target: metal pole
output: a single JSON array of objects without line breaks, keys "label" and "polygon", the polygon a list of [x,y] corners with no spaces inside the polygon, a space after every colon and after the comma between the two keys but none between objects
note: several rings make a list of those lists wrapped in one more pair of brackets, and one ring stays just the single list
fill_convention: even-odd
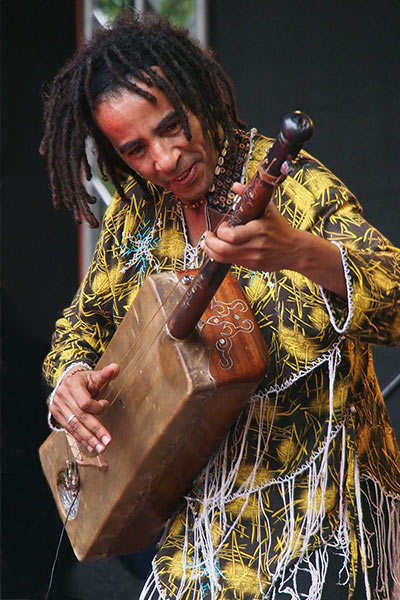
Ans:
[{"label": "metal pole", "polygon": [[382,395],[385,400],[387,400],[392,394],[396,389],[400,387],[400,373],[398,373],[392,380],[389,384],[385,386],[385,387],[382,391]]}]

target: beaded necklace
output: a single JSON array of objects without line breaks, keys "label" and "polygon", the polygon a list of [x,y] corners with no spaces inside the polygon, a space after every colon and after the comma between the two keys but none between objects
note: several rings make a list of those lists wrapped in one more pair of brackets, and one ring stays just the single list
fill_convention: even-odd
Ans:
[{"label": "beaded necklace", "polygon": [[[238,129],[234,129],[234,145],[230,146],[228,140],[225,140],[223,147],[218,158],[214,173],[213,183],[210,189],[206,194],[207,204],[220,212],[225,212],[233,203],[235,195],[231,190],[231,186],[235,181],[239,181],[242,174],[244,164],[249,152],[250,144],[250,137],[245,131]],[[189,204],[185,203],[178,199],[177,204],[183,208],[188,209],[194,209],[204,204],[205,199],[204,198]]]},{"label": "beaded necklace", "polygon": [[185,241],[184,269],[191,268],[197,268],[200,266],[199,261],[202,253],[201,242],[205,235],[207,230],[211,229],[210,218],[208,208],[210,207],[221,213],[226,212],[232,204],[235,197],[234,193],[230,191],[232,183],[240,180],[243,184],[243,177],[252,149],[254,137],[257,132],[254,128],[248,133],[237,129],[234,133],[235,144],[233,151],[229,151],[229,142],[226,140],[217,162],[214,174],[213,184],[206,196],[207,202],[205,206],[205,213],[207,225],[206,229],[196,246],[192,246],[189,240],[183,209],[190,208],[196,208],[205,202],[204,198],[192,204],[186,204],[181,201],[177,200],[179,214],[182,224]]},{"label": "beaded necklace", "polygon": [[178,206],[180,206],[187,209],[187,208],[192,209],[197,208],[204,204],[205,200],[204,198],[203,198],[199,200],[189,204],[190,203],[186,203],[178,199],[177,199],[176,203],[177,201]]},{"label": "beaded necklace", "polygon": [[249,152],[250,146],[250,139],[249,134],[242,130],[238,129],[234,129],[234,143],[231,147],[226,139],[219,156],[215,170],[213,183],[206,195],[208,205],[220,212],[226,212],[233,203],[235,195],[231,190],[232,183],[240,180],[242,173],[244,164]]}]

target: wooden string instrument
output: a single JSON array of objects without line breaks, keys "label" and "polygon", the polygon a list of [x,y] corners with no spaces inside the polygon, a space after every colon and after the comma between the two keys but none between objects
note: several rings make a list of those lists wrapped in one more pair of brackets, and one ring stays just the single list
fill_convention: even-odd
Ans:
[{"label": "wooden string instrument", "polygon": [[[100,394],[109,400],[110,405],[100,418],[113,435],[113,441],[103,454],[93,458],[65,432],[52,432],[39,449],[42,466],[62,519],[67,519],[66,530],[78,560],[93,560],[132,552],[145,548],[155,539],[185,493],[237,418],[255,388],[265,375],[268,365],[268,355],[264,340],[239,284],[229,272],[229,266],[208,260],[197,273],[164,272],[147,278],[98,364],[98,370],[110,362],[120,363],[120,374]],[[312,121],[304,114],[296,111],[284,117],[282,130],[241,197],[230,220],[232,226],[262,215],[288,162],[295,157],[312,132]]]}]

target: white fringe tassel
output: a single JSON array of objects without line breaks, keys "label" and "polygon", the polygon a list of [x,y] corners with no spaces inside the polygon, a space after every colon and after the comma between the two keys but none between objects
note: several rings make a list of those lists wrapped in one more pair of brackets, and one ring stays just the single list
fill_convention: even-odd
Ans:
[{"label": "white fringe tassel", "polygon": [[[281,538],[286,537],[286,545],[272,569],[269,559],[270,549],[259,543],[258,581],[261,597],[272,600],[277,592],[285,592],[291,600],[303,600],[297,589],[296,577],[300,571],[309,572],[311,582],[307,600],[320,600],[328,566],[328,548],[333,549],[344,561],[339,575],[340,583],[345,584],[349,578],[350,550],[349,522],[344,493],[346,485],[346,420],[334,425],[333,419],[334,387],[337,367],[342,359],[337,345],[327,357],[329,377],[329,416],[325,441],[309,460],[289,476],[269,481],[259,486],[255,486],[256,476],[268,448],[269,437],[262,443],[262,425],[267,408],[272,412],[271,424],[273,422],[280,391],[275,389],[275,400],[271,402],[271,393],[257,394],[252,397],[245,425],[239,423],[204,469],[204,496],[201,502],[201,513],[196,513],[200,501],[194,497],[186,497],[186,531],[182,561],[183,576],[174,598],[180,600],[191,587],[193,597],[206,595],[212,600],[216,600],[222,588],[223,573],[219,569],[218,554],[236,526],[252,495],[258,494],[258,523],[270,528],[268,515],[264,511],[261,492],[269,486],[279,487],[285,509],[285,525]],[[395,573],[396,585],[400,588],[400,526],[400,499],[387,497],[375,482],[375,498],[369,498],[377,536],[378,557],[376,589],[380,592],[373,597],[366,572],[370,536],[362,520],[361,492],[357,461],[355,460],[354,482],[363,571],[364,571],[366,600],[389,600],[387,573]],[[324,501],[328,478],[328,457],[332,442],[338,436],[342,437],[340,475],[339,517],[338,526],[333,537],[318,549],[310,552],[308,548],[311,539],[316,535],[322,536],[323,522],[326,515]],[[247,434],[257,405],[260,426],[256,456],[253,469],[246,481],[235,492],[235,484],[245,451]],[[309,488],[308,492],[309,504],[300,530],[296,529],[294,506],[294,493],[297,477],[308,473]],[[153,572],[140,595],[140,600],[149,600],[156,594],[165,600],[169,597],[158,577],[154,561]],[[226,505],[238,498],[244,500],[240,513],[232,524],[228,525]],[[213,538],[213,524],[217,516],[221,534],[218,544]],[[266,569],[271,580],[268,590],[263,590],[262,565]],[[188,557],[189,540],[188,535],[189,523],[193,523],[191,531],[194,555]],[[386,514],[391,515],[389,524],[385,522],[385,513],[381,508],[385,502]],[[234,455],[228,468],[228,456],[233,451]]]}]

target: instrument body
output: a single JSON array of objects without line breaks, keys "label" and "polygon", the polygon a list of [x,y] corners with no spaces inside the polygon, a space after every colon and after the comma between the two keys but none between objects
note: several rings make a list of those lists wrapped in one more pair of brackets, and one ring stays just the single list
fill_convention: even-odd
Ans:
[{"label": "instrument body", "polygon": [[[66,529],[78,560],[93,560],[132,552],[145,548],[154,540],[182,497],[241,411],[255,387],[267,370],[268,358],[265,342],[238,282],[230,275],[226,277],[193,333],[184,341],[175,340],[169,334],[165,324],[168,316],[185,289],[183,282],[177,284],[178,274],[166,272],[147,278],[96,368],[115,361],[121,365],[121,372],[101,395],[110,401],[111,405],[100,418],[115,438],[100,459],[107,465],[78,465],[80,484],[74,516],[68,520]],[[65,520],[68,506],[63,501],[64,492],[59,482],[66,463],[66,438],[63,432],[53,432],[40,448],[41,463],[61,516]],[[84,450],[76,461],[85,462]]]}]

